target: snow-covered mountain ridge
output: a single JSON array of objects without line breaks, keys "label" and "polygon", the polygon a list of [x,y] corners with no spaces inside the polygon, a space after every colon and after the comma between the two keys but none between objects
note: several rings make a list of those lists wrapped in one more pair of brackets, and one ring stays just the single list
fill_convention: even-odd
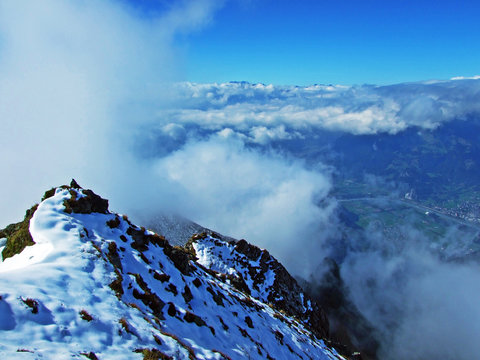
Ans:
[{"label": "snow-covered mountain ridge", "polygon": [[[328,323],[322,310],[304,294],[290,275],[267,251],[256,248],[243,240],[235,243],[219,239],[212,235],[200,234],[193,237],[184,248],[171,246],[164,237],[134,225],[126,217],[108,212],[108,201],[72,182],[71,186],[65,186],[50,190],[35,210],[27,215],[32,242],[0,263],[0,358],[5,359],[142,359],[233,359],[248,358],[271,359],[344,359],[336,350],[327,346]],[[16,236],[15,230],[6,237]]]}]

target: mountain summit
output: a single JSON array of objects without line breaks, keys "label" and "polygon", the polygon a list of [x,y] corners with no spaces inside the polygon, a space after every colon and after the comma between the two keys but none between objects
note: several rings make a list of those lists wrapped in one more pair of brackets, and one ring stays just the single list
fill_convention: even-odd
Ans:
[{"label": "mountain summit", "polygon": [[213,234],[195,234],[184,247],[172,246],[164,237],[131,223],[127,217],[109,212],[108,201],[74,183],[47,191],[41,203],[28,211],[23,222],[11,225],[0,232],[3,260],[0,265],[0,358],[5,359],[193,359],[345,359],[334,349],[327,346],[328,322],[322,309],[305,294],[281,264],[268,253],[242,240],[237,242],[219,239]]}]

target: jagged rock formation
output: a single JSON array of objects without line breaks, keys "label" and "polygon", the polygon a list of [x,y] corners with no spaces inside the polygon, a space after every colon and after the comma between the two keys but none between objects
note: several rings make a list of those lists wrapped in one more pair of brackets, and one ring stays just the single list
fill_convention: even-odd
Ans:
[{"label": "jagged rock formation", "polygon": [[244,240],[227,242],[204,234],[194,238],[187,246],[191,244],[199,258],[198,262],[210,269],[227,276],[230,283],[257,299],[270,304],[291,316],[302,321],[306,326],[320,338],[328,338],[328,320],[323,310],[305,294],[296,281],[278,261],[268,252],[248,243]]},{"label": "jagged rock formation", "polygon": [[14,358],[165,359],[227,359],[250,358],[273,359],[342,359],[335,349],[328,348],[323,338],[328,335],[328,324],[322,310],[304,294],[290,275],[267,251],[259,249],[243,241],[231,242],[206,234],[193,237],[185,247],[173,247],[164,237],[130,223],[129,218],[108,212],[108,202],[92,192],[73,184],[48,191],[31,216],[28,230],[33,242],[0,264],[0,358]]}]

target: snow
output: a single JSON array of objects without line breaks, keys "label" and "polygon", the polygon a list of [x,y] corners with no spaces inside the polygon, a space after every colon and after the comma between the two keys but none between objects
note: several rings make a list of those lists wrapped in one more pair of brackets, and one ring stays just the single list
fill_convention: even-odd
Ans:
[{"label": "snow", "polygon": [[[63,235],[64,231],[58,229],[55,233],[55,225],[60,223],[62,216],[59,211],[63,205],[46,201],[42,202],[30,222],[30,231],[35,240],[35,245],[26,247],[24,251],[17,255],[7,259],[0,263],[0,273],[7,272],[20,269],[43,261],[53,249],[54,244],[59,245],[62,243],[58,241],[58,235]],[[66,196],[66,189],[64,192],[63,196]]]},{"label": "snow", "polygon": [[261,255],[255,260],[251,260],[246,256],[234,250],[235,244],[208,236],[207,237],[193,244],[195,250],[198,258],[198,263],[210,269],[218,272],[232,275],[236,275],[240,274],[245,281],[252,293],[253,297],[266,301],[270,293],[270,289],[273,285],[275,280],[275,272],[269,269],[263,273],[264,280],[259,284],[253,280],[249,269],[253,268],[257,273],[261,273],[260,262]]},{"label": "snow", "polygon": [[[0,263],[0,359],[87,359],[82,354],[94,352],[99,359],[142,359],[142,354],[133,351],[140,348],[155,348],[177,359],[187,359],[191,351],[200,359],[223,359],[222,353],[232,358],[265,359],[267,355],[277,359],[342,359],[335,351],[327,348],[323,341],[310,336],[304,326],[294,319],[279,313],[265,303],[240,292],[192,262],[192,273],[183,274],[160,246],[151,243],[143,255],[131,247],[134,239],[126,233],[129,227],[141,230],[119,217],[120,225],[112,230],[105,222],[116,218],[116,214],[66,214],[62,203],[71,196],[69,191],[77,191],[77,199],[82,195],[80,190],[57,189],[55,195],[41,203],[30,221],[30,231],[35,243],[20,253]],[[200,264],[231,274],[238,272],[242,263],[248,261],[251,266],[258,266],[258,261],[234,257],[231,246],[214,246],[215,239],[209,237],[195,245]],[[258,285],[258,295],[269,290],[274,281],[274,272],[266,272],[264,284]],[[124,293],[119,299],[109,285],[121,274]],[[141,296],[148,293],[155,294],[164,305],[155,313],[150,297],[143,302]],[[108,255],[113,243],[117,250],[122,268],[116,267]],[[189,313],[198,317],[200,325],[186,321]],[[92,315],[93,321],[83,320],[81,311]],[[174,304],[176,315],[168,315],[169,304]],[[162,274],[170,276],[168,280],[163,282],[157,279]],[[183,295],[188,287],[192,295],[191,300]],[[246,280],[253,281],[246,270],[242,273]],[[251,319],[253,328],[248,325],[247,317]],[[283,335],[282,342],[277,339],[279,333]],[[127,324],[128,332],[120,322]]]}]

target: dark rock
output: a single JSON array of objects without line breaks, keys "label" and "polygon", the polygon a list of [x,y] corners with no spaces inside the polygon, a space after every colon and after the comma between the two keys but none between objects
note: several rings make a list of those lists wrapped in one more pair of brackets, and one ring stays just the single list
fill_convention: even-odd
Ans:
[{"label": "dark rock", "polygon": [[275,330],[274,334],[277,340],[282,345],[284,344],[283,340],[284,336],[279,330]]},{"label": "dark rock", "polygon": [[94,319],[93,318],[86,310],[81,310],[79,313],[80,317],[84,320],[88,322],[90,322]]},{"label": "dark rock", "polygon": [[155,271],[153,276],[154,278],[155,279],[162,282],[162,283],[168,281],[169,281],[170,277],[169,275],[163,273],[161,274],[156,271]]},{"label": "dark rock", "polygon": [[120,224],[120,220],[118,216],[115,216],[115,218],[107,221],[106,223],[107,225],[108,226],[113,229],[113,228],[117,228]]},{"label": "dark rock", "polygon": [[[174,358],[168,355],[167,355],[159,350],[154,348],[151,349],[135,349],[134,352],[143,354],[142,355],[144,360],[173,360]],[[154,339],[158,344],[157,339],[160,340],[159,338],[154,335]]]},{"label": "dark rock", "polygon": [[133,241],[131,244],[132,248],[133,248],[139,251],[147,251],[149,242],[144,230],[140,229],[137,229],[133,227],[129,227],[126,232],[132,237]]},{"label": "dark rock", "polygon": [[106,253],[107,258],[114,267],[120,269],[118,270],[123,271],[121,260],[118,253],[116,243],[114,242],[109,242],[108,246],[108,250],[107,255]]},{"label": "dark rock", "polygon": [[188,322],[189,323],[194,323],[198,326],[200,327],[202,326],[206,326],[206,323],[202,318],[187,310],[184,316],[184,320]]},{"label": "dark rock", "polygon": [[[248,268],[249,274],[253,281],[253,288],[259,289],[258,285],[262,284],[265,280],[265,274],[269,271],[275,272],[275,279],[273,285],[269,290],[269,295],[267,299],[276,309],[284,311],[287,315],[292,316],[300,320],[308,326],[312,332],[320,338],[328,338],[329,332],[329,323],[325,312],[316,302],[306,295],[303,298],[299,295],[304,293],[302,289],[297,282],[288,272],[267,250],[263,250],[243,240],[239,240],[235,245],[235,251],[246,256],[251,261],[259,261],[260,269],[253,267]],[[243,279],[239,279],[236,284],[232,282],[234,286],[247,293],[244,287],[248,287]],[[310,309],[305,311],[309,300],[311,305]],[[242,281],[245,285],[237,283]],[[243,265],[248,267],[248,263]]]},{"label": "dark rock", "polygon": [[184,292],[182,292],[182,295],[186,303],[189,303],[193,298],[193,296],[190,289],[187,285],[185,285],[184,290]]},{"label": "dark rock", "polygon": [[147,234],[145,228],[138,228],[131,226],[126,230],[127,234],[131,236],[133,240],[131,247],[141,252],[149,250],[149,244],[153,244],[163,248],[168,247],[172,247],[168,243],[164,237],[156,234]]},{"label": "dark rock", "polygon": [[221,317],[222,316],[217,315],[217,317],[218,317],[224,331],[228,331],[229,329],[228,325],[226,325],[224,321]]},{"label": "dark rock", "polygon": [[151,263],[147,258],[141,251],[139,254],[141,259],[147,264],[150,265]]},{"label": "dark rock", "polygon": [[[275,272],[275,279],[268,298],[268,301],[275,305],[275,307],[286,312],[287,314],[295,317],[301,320],[320,338],[328,338],[329,334],[329,324],[327,316],[324,310],[312,299],[306,294],[302,300],[299,294],[303,293],[303,289],[299,286],[297,282],[280,263],[272,257],[273,261],[269,263],[270,268]],[[308,306],[308,301],[311,307],[305,311]]]},{"label": "dark rock", "polygon": [[170,283],[166,289],[167,291],[171,292],[176,296],[178,295],[178,291],[175,285],[171,283]]},{"label": "dark rock", "polygon": [[166,255],[170,258],[177,269],[181,271],[183,275],[188,275],[192,272],[194,268],[190,264],[191,256],[187,252],[180,248],[174,247],[164,249]]},{"label": "dark rock", "polygon": [[91,352],[87,353],[82,353],[80,354],[86,357],[91,360],[98,360],[98,358],[94,352]]},{"label": "dark rock", "polygon": [[217,305],[224,307],[223,299],[225,299],[225,297],[219,292],[215,292],[209,285],[206,290],[211,294],[213,299]]},{"label": "dark rock", "polygon": [[159,298],[157,294],[151,292],[151,290],[145,285],[138,283],[144,292],[145,293],[140,293],[137,289],[133,289],[132,295],[137,299],[141,300],[144,304],[150,308],[155,316],[160,319],[165,319],[162,310],[165,305],[165,303]]},{"label": "dark rock", "polygon": [[258,257],[262,254],[262,250],[259,248],[253,245],[249,244],[246,240],[242,239],[237,242],[235,246],[235,250],[240,253],[245,255],[249,259],[254,261],[258,259]]},{"label": "dark rock", "polygon": [[39,305],[38,301],[35,300],[30,298],[26,298],[28,299],[21,299],[24,303],[26,305],[31,308],[31,312],[34,314],[37,314],[39,309]]},{"label": "dark rock", "polygon": [[72,179],[70,185],[71,188],[77,189],[81,189],[81,186],[77,183],[75,179]]},{"label": "dark rock", "polygon": [[122,299],[121,298],[124,293],[124,290],[122,285],[123,281],[123,278],[119,272],[117,272],[116,275],[117,275],[116,279],[112,281],[109,285],[109,286],[115,293],[118,299]]},{"label": "dark rock", "polygon": [[227,278],[229,279],[231,284],[238,290],[248,295],[252,294],[251,293],[250,289],[240,273],[239,276],[235,276],[228,274],[227,273]]},{"label": "dark rock", "polygon": [[85,196],[77,198],[77,191],[72,189],[70,190],[71,198],[64,201],[65,209],[66,213],[74,213],[89,214],[93,212],[99,213],[108,214],[108,200],[102,198],[96,194],[91,190],[83,190],[85,189],[78,190]]},{"label": "dark rock", "polygon": [[167,312],[169,316],[174,317],[177,313],[177,311],[175,305],[169,301],[168,306]]},{"label": "dark rock", "polygon": [[56,191],[56,188],[51,188],[51,189],[46,191],[43,196],[42,198],[42,202],[43,201],[54,196]]}]

